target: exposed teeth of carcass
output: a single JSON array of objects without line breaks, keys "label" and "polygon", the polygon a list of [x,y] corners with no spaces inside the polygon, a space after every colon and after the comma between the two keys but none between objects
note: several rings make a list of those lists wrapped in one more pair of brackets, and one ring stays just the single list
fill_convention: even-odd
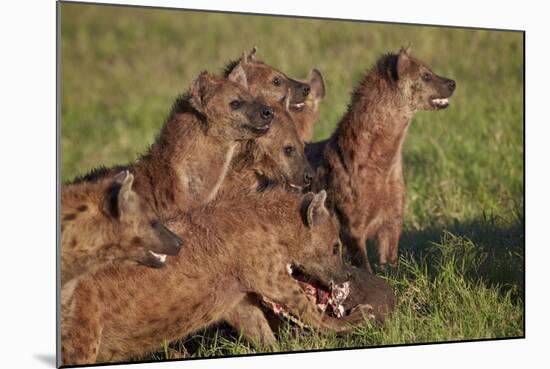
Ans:
[{"label": "exposed teeth of carcass", "polygon": [[[306,296],[316,304],[320,311],[325,312],[330,307],[329,313],[338,318],[344,317],[345,311],[343,304],[350,292],[350,283],[346,282],[339,284],[333,286],[330,292],[308,283],[300,282]],[[297,318],[288,313],[282,305],[264,297],[263,300],[264,304],[276,314],[281,317],[288,319],[301,327],[309,327]],[[292,275],[293,269],[291,264],[287,264],[287,272]]]},{"label": "exposed teeth of carcass", "polygon": [[162,263],[164,263],[166,259],[167,255],[163,254],[158,254],[150,250],[148,252],[159,261]]}]

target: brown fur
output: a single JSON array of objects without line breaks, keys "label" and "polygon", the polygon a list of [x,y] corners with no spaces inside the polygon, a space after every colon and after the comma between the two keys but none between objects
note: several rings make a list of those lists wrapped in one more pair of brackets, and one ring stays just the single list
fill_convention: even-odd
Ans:
[{"label": "brown fur", "polygon": [[95,183],[82,183],[63,186],[61,193],[61,270],[62,284],[78,276],[92,271],[114,260],[131,260],[153,267],[161,267],[165,264],[148,251],[172,255],[178,254],[182,241],[160,223],[152,210],[132,189],[133,176],[127,172],[122,172],[113,178],[106,178]]},{"label": "brown fur", "polygon": [[364,309],[368,317],[378,323],[384,322],[385,320],[395,308],[395,296],[393,291],[387,282],[382,278],[372,274],[365,270],[352,267],[347,267],[348,272],[351,274],[350,285],[350,293],[348,297],[344,302],[344,307],[347,311],[361,305]]},{"label": "brown fur", "polygon": [[241,191],[246,188],[252,191],[262,191],[273,186],[281,186],[289,188],[301,188],[309,186],[313,177],[314,173],[304,154],[304,143],[298,135],[295,123],[287,108],[276,103],[273,107],[275,114],[274,122],[270,132],[259,138],[240,143],[238,151],[233,160],[230,172],[221,187],[220,192],[228,192]]},{"label": "brown fur", "polygon": [[[304,144],[309,130],[312,134],[313,126],[318,118],[318,103],[325,95],[323,76],[318,70],[312,70],[308,81],[298,81],[290,78],[283,73],[264,63],[256,60],[254,47],[251,53],[232,63],[226,69],[226,74],[241,65],[246,73],[249,88],[252,94],[268,102],[275,110],[275,119],[271,131],[263,137],[243,143],[233,162],[232,169],[222,186],[221,192],[230,193],[246,188],[252,191],[263,191],[274,186],[282,186],[288,189],[308,187],[314,175],[304,153]],[[250,294],[223,318],[247,339],[257,344],[270,345],[275,340],[257,300]],[[273,82],[276,77],[280,83],[276,86]],[[304,97],[304,88],[310,92]],[[297,107],[301,102],[303,106]]]},{"label": "brown fur", "polygon": [[374,238],[378,240],[379,263],[394,265],[398,262],[398,242],[402,225],[405,200],[405,185],[403,176],[401,148],[414,113],[419,110],[436,110],[431,99],[448,97],[454,92],[455,82],[436,75],[421,62],[409,55],[407,50],[403,49],[397,54],[389,54],[382,57],[355,90],[348,110],[333,134],[328,140],[306,146],[306,154],[317,172],[317,188],[327,188],[330,207],[338,216],[342,225],[342,241],[353,251],[360,253],[363,265],[370,269],[366,251],[366,240]]},{"label": "brown fur", "polygon": [[249,53],[243,53],[243,56],[239,59],[230,63],[225,69],[226,76],[233,71],[237,66],[241,66],[244,70],[246,74],[250,93],[254,96],[262,98],[271,106],[282,101],[290,95],[289,104],[289,110],[295,123],[298,134],[302,141],[307,142],[311,141],[313,134],[313,128],[318,119],[319,102],[325,95],[325,83],[322,75],[320,71],[316,69],[312,69],[307,80],[303,81],[294,79],[289,77],[284,73],[265,63],[256,59],[256,47]]},{"label": "brown fur", "polygon": [[[127,265],[113,265],[65,286],[62,291],[62,364],[81,364],[124,360],[156,350],[163,342],[182,337],[222,319],[233,307],[252,293],[264,296],[280,303],[311,326],[333,331],[347,331],[352,328],[351,323],[363,321],[361,311],[344,321],[321,314],[305,295],[299,285],[287,272],[288,265],[300,265],[304,271],[328,285],[330,281],[341,282],[345,277],[345,271],[339,255],[333,255],[333,245],[338,239],[338,228],[336,220],[330,217],[324,205],[326,194],[291,195],[281,190],[273,190],[268,193],[239,195],[216,200],[208,206],[187,215],[182,215],[167,225],[186,238],[186,246],[166,269],[141,269]],[[262,326],[266,335],[272,337],[265,324],[263,315],[256,314],[256,324]]]},{"label": "brown fur", "polygon": [[135,177],[134,188],[154,209],[161,220],[172,217],[180,211],[184,211],[200,206],[214,198],[227,172],[236,148],[239,142],[261,136],[269,131],[273,115],[272,109],[260,103],[247,92],[246,76],[241,68],[236,68],[227,79],[213,77],[204,72],[194,81],[189,93],[178,98],[159,136],[148,152],[130,166],[96,170],[76,181],[93,181],[106,175],[111,175],[123,169],[129,170]]},{"label": "brown fur", "polygon": [[324,97],[326,93],[326,89],[323,76],[320,71],[316,69],[312,69],[306,82],[311,86],[311,91],[302,108],[293,110],[293,116],[296,121],[296,125],[299,135],[304,142],[310,142],[313,138],[315,125],[319,118],[319,103]]}]

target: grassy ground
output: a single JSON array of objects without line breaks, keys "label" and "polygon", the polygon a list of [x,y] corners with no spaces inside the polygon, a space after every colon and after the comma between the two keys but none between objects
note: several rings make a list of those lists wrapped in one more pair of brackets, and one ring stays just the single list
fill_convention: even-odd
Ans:
[{"label": "grassy ground", "polygon": [[[260,58],[297,78],[305,78],[311,67],[318,67],[325,75],[328,91],[315,134],[317,139],[328,137],[344,111],[352,88],[380,54],[410,43],[414,53],[440,74],[457,80],[457,89],[449,110],[417,113],[404,146],[407,203],[399,269],[386,277],[397,292],[398,304],[395,314],[381,327],[366,326],[346,337],[320,337],[315,332],[297,331],[289,326],[280,336],[280,351],[521,336],[524,321],[523,298],[524,247],[523,178],[523,52],[522,35],[518,33],[292,19],[75,5],[62,4],[62,75],[61,177],[67,180],[100,164],[108,165],[132,161],[152,143],[176,95],[184,90],[201,69],[219,72],[225,63],[253,45],[258,45]],[[242,354],[256,351],[240,339],[211,329],[166,347],[153,358]]]}]

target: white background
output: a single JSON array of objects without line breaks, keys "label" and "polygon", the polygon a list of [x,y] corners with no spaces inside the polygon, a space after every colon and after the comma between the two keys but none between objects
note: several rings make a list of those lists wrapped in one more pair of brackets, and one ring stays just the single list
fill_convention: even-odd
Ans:
[{"label": "white background", "polygon": [[[548,207],[549,136],[548,100],[549,94],[548,11],[542,7],[542,1],[529,6],[527,2],[437,1],[378,1],[370,4],[365,1],[300,2],[295,0],[279,0],[275,2],[231,1],[110,1],[120,3],[312,16],[516,29],[527,30],[526,124],[527,180],[526,242],[527,284],[526,340],[452,344],[301,354],[149,364],[118,367],[255,368],[282,368],[293,367],[338,368],[349,365],[378,368],[382,366],[416,368],[475,368],[485,366],[500,368],[548,365],[548,341],[546,337],[548,326],[548,239],[546,230],[550,228],[546,211]],[[1,298],[0,303],[0,368],[24,368],[53,367],[55,351],[55,45],[55,3],[51,0],[2,2],[0,14],[0,60],[2,77],[0,81],[0,156],[1,160],[0,195],[1,222],[0,243]]]}]

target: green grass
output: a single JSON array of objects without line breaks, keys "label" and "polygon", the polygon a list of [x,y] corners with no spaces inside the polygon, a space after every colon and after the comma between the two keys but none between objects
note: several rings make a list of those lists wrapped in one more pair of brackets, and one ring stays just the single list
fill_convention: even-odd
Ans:
[{"label": "green grass", "polygon": [[[257,44],[260,58],[297,78],[304,78],[313,66],[323,71],[329,91],[321,107],[321,117],[315,133],[316,140],[329,136],[344,111],[353,87],[380,54],[410,43],[414,54],[433,68],[435,72],[457,80],[457,90],[449,108],[443,111],[417,113],[404,146],[405,173],[407,184],[407,205],[403,235],[400,243],[401,263],[398,271],[386,276],[396,292],[398,303],[395,313],[384,325],[377,327],[367,325],[350,335],[324,337],[288,326],[280,336],[280,351],[523,336],[523,298],[524,249],[523,176],[523,35],[515,33],[362,23],[167,11],[63,4],[61,51],[62,74],[61,177],[67,180],[96,166],[132,161],[152,143],[166,116],[173,100],[202,69],[218,73],[227,62]],[[202,332],[160,349],[153,358],[188,357],[251,353],[257,351],[235,335],[216,329]]]}]

